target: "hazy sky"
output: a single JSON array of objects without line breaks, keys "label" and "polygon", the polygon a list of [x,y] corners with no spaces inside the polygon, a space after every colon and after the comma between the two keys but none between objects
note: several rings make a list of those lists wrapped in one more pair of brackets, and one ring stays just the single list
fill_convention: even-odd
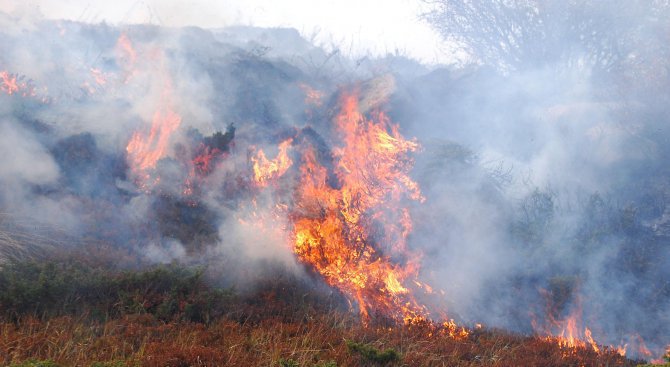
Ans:
[{"label": "hazy sky", "polygon": [[0,0],[0,10],[14,14],[39,13],[48,18],[68,19],[94,23],[105,21],[109,23],[148,23],[172,26],[194,25],[209,28],[243,24],[267,27],[279,26],[296,28],[308,39],[314,36],[317,43],[329,44],[335,43],[345,52],[350,50],[357,56],[368,50],[375,54],[398,51],[427,62],[444,61],[450,59],[439,48],[440,40],[428,25],[418,19],[424,5],[420,0],[293,0],[128,0]]}]

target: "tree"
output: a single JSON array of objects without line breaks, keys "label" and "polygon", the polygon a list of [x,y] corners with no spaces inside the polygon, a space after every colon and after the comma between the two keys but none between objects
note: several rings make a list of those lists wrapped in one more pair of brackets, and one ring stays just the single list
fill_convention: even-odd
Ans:
[{"label": "tree", "polygon": [[642,55],[634,50],[644,47],[657,48],[663,40],[649,44],[649,36],[659,25],[667,28],[670,6],[667,0],[624,0],[602,1],[552,0],[424,0],[431,7],[424,17],[442,36],[445,40],[460,47],[470,55],[474,62],[495,66],[505,71],[542,66],[556,62],[565,62],[574,67],[593,67],[605,71],[612,71],[621,64],[630,61],[632,55]]}]

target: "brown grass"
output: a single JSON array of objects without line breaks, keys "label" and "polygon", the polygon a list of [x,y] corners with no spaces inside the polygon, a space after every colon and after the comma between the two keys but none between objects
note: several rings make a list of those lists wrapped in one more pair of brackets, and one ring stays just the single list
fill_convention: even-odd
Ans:
[{"label": "brown grass", "polygon": [[0,362],[5,365],[33,359],[53,361],[64,366],[90,366],[95,362],[115,361],[120,366],[277,366],[280,360],[295,362],[300,366],[311,366],[333,361],[339,366],[379,365],[348,349],[345,340],[351,340],[367,344],[380,349],[392,348],[401,354],[401,360],[390,365],[407,366],[628,366],[636,364],[612,352],[600,355],[588,350],[578,349],[570,351],[562,350],[555,344],[541,339],[524,337],[493,330],[473,331],[470,337],[460,340],[436,333],[431,325],[395,327],[364,327],[348,313],[297,314],[293,319],[284,316],[263,315],[260,308],[246,310],[251,313],[222,318],[208,325],[198,323],[180,322],[164,323],[149,315],[128,315],[121,318],[104,322],[91,322],[84,318],[62,317],[44,320],[27,317],[15,322],[0,322]]},{"label": "brown grass", "polygon": [[[68,300],[58,303],[32,289],[43,290],[46,279],[39,278],[33,282],[13,284],[20,294],[32,295],[30,305],[51,303],[41,312],[31,312],[23,307],[12,312],[0,308],[0,365],[10,365],[32,360],[51,360],[61,366],[119,367],[124,366],[319,366],[538,366],[636,366],[635,362],[622,357],[612,351],[599,354],[587,349],[561,349],[555,342],[493,330],[480,329],[472,330],[467,338],[452,338],[432,323],[398,326],[386,320],[373,321],[368,328],[362,325],[355,312],[347,312],[337,294],[328,296],[320,293],[318,288],[275,271],[275,276],[257,284],[254,290],[235,297],[225,297],[208,306],[215,308],[206,322],[190,322],[180,310],[167,318],[151,312],[152,308],[130,309],[115,307],[117,293],[97,294],[104,302],[93,302],[97,299],[86,293],[73,293]],[[184,302],[207,298],[214,291],[199,280],[190,285],[192,292],[177,296],[157,290],[157,284],[172,282],[170,287],[182,288],[183,284],[174,278],[174,274],[186,274],[169,267],[157,272],[151,269],[134,273],[134,281],[140,289],[149,288],[155,290],[137,293],[136,288],[119,287],[139,297],[137,301],[142,305],[155,298],[174,299],[180,309]],[[63,265],[29,267],[29,263],[4,268],[7,283],[31,278],[30,268],[56,280],[48,284],[54,287],[60,286],[63,271],[69,275],[68,285],[87,284],[81,278],[95,276],[96,272],[74,271],[67,256],[63,255]],[[105,247],[92,247],[85,252],[76,252],[75,262],[97,269],[108,262],[106,254],[116,253]],[[359,350],[387,351],[390,347],[401,356],[385,362],[376,362]],[[120,287],[119,282],[104,283],[105,279],[125,279],[131,275],[107,269],[106,276],[95,278],[104,285]],[[98,293],[100,287],[91,287]],[[351,348],[352,343],[362,347]]]}]

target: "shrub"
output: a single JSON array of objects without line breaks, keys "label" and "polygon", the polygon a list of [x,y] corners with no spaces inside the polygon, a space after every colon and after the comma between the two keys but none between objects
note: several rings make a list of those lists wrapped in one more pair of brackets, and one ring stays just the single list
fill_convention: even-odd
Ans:
[{"label": "shrub", "polygon": [[346,344],[350,352],[355,352],[359,354],[367,361],[378,363],[387,363],[400,360],[401,358],[400,354],[392,348],[385,349],[383,352],[373,346],[348,340],[347,339]]},{"label": "shrub", "polygon": [[61,366],[57,364],[50,360],[39,361],[35,360],[29,360],[23,362],[19,364],[12,364],[8,366],[11,367],[58,367]]},{"label": "shrub", "polygon": [[95,319],[103,319],[128,314],[149,313],[164,321],[169,321],[178,319],[196,322],[209,322],[223,313],[226,301],[232,297],[232,291],[210,287],[203,278],[204,270],[200,268],[188,268],[175,265],[159,266],[145,270],[124,272],[86,266],[80,263],[60,262],[18,262],[8,264],[0,269],[0,289],[5,289],[0,294],[0,309],[6,316],[17,318],[23,315],[33,315],[46,318],[67,315],[77,315],[86,314]]},{"label": "shrub", "polygon": [[283,358],[278,361],[278,365],[281,367],[300,367],[298,363],[298,362],[292,359],[283,359]]}]

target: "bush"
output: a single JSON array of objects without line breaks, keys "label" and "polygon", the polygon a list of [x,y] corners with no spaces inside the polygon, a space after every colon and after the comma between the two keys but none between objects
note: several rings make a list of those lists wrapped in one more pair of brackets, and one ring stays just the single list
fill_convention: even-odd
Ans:
[{"label": "bush", "polygon": [[283,358],[278,361],[278,365],[281,367],[300,367],[298,363],[298,362],[292,359],[283,359]]},{"label": "bush", "polygon": [[25,315],[32,315],[40,317],[49,317],[86,314],[94,318],[101,319],[128,314],[149,313],[164,321],[179,320],[198,322],[209,322],[223,313],[226,302],[232,295],[231,291],[211,288],[203,278],[204,269],[182,267],[175,265],[159,266],[146,270],[130,272],[120,272],[109,269],[95,268],[72,262],[53,263],[25,262],[9,263],[0,269],[0,289],[5,289],[0,294],[0,310],[12,319]]},{"label": "bush", "polygon": [[380,350],[370,345],[347,340],[346,344],[350,352],[355,352],[361,355],[366,361],[378,363],[387,363],[400,360],[401,358],[400,354],[393,349],[389,348],[383,351]]},{"label": "bush", "polygon": [[23,362],[19,364],[12,364],[8,366],[11,367],[59,367],[61,366],[57,364],[50,360],[39,361],[35,360],[29,360]]}]

